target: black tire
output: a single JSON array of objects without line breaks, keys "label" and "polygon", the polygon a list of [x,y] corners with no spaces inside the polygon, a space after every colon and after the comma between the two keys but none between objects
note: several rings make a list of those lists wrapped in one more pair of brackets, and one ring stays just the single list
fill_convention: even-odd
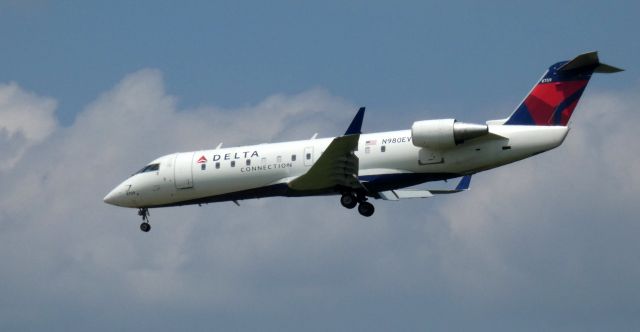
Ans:
[{"label": "black tire", "polygon": [[352,194],[343,194],[340,200],[340,201],[342,205],[343,206],[348,209],[353,209],[358,203],[356,197]]},{"label": "black tire", "polygon": [[375,211],[375,209],[373,205],[371,203],[367,202],[361,202],[358,207],[358,211],[362,216],[369,217],[373,215]]},{"label": "black tire", "polygon": [[145,233],[150,231],[151,227],[149,223],[145,222],[143,222],[140,226],[141,231],[145,232]]}]

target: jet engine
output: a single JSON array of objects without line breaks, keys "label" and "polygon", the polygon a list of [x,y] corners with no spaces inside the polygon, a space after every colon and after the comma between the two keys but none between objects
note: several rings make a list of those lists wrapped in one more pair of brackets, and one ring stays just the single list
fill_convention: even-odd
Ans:
[{"label": "jet engine", "polygon": [[437,120],[427,120],[414,122],[411,129],[412,141],[415,146],[437,150],[442,150],[451,148],[468,140],[488,134],[488,125],[483,125],[458,122],[454,119],[439,119]]}]

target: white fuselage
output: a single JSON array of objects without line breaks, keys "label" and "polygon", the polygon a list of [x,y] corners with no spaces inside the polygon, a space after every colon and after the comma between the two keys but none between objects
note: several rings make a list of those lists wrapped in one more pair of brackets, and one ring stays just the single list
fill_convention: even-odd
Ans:
[{"label": "white fuselage", "polygon": [[[119,206],[141,208],[203,203],[271,196],[300,196],[285,187],[289,181],[307,172],[329,145],[334,138],[323,138],[298,141],[237,147],[170,154],[154,160],[150,165],[158,164],[149,171],[138,173],[125,180],[105,197],[106,202]],[[404,130],[360,135],[356,156],[359,160],[359,178],[382,190],[396,189],[429,181],[446,179],[474,173],[504,165],[555,148],[562,143],[568,132],[568,126],[547,126],[489,125],[489,134],[466,142],[444,151],[431,150],[413,146],[411,130]],[[319,192],[314,194],[340,194],[337,192]]]}]

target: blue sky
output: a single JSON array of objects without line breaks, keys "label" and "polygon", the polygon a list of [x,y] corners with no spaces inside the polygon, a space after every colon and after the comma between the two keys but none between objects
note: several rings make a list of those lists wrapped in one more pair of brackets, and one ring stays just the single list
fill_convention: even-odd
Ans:
[{"label": "blue sky", "polygon": [[[256,103],[274,93],[294,93],[315,87],[322,87],[353,102],[388,112],[415,112],[426,108],[437,109],[439,113],[473,118],[478,109],[495,106],[496,101],[517,103],[548,64],[591,50],[601,50],[605,59],[624,65],[639,57],[639,44],[632,32],[637,30],[635,15],[639,10],[637,2],[540,1],[536,2],[508,1],[500,2],[462,1],[431,4],[423,1],[391,2],[367,1],[326,1],[314,3],[293,1],[247,2],[194,1],[179,5],[171,1],[54,2],[33,0],[10,2],[0,5],[0,36],[5,43],[0,74],[1,81],[16,81],[43,95],[55,96],[61,102],[57,113],[63,123],[68,125],[83,107],[126,74],[142,68],[157,68],[165,74],[169,91],[179,97],[181,105],[188,107],[209,104],[231,107]],[[637,82],[632,72],[607,81],[607,86],[618,88]]]},{"label": "blue sky", "polygon": [[[311,331],[395,330],[568,331],[639,330],[640,326],[640,247],[636,205],[640,192],[638,134],[640,91],[637,1],[484,1],[428,2],[329,1],[315,2],[113,1],[107,2],[26,0],[0,1],[0,283],[0,331],[170,330]],[[340,134],[360,104],[368,107],[364,131],[408,128],[416,120],[453,117],[473,123],[507,116],[550,64],[596,49],[604,62],[627,69],[622,74],[594,76],[572,119],[572,130],[563,146],[534,158],[474,176],[471,192],[428,200],[376,203],[376,213],[368,222],[340,206],[336,197],[289,199],[275,198],[205,206],[152,210],[153,231],[142,235],[135,211],[105,205],[101,198],[126,176],[154,158],[171,152],[214,147],[222,140],[226,146]]]}]

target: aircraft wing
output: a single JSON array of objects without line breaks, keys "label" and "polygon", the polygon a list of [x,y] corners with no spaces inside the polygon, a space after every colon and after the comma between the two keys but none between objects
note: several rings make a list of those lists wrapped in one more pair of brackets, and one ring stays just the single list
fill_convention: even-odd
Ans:
[{"label": "aircraft wing", "polygon": [[344,187],[356,189],[360,189],[364,188],[358,179],[359,161],[357,157],[354,153],[358,146],[365,109],[361,107],[352,121],[349,127],[343,136],[337,137],[333,140],[319,158],[306,173],[292,180],[288,185],[291,189],[301,191],[308,191],[328,189],[336,187]]},{"label": "aircraft wing", "polygon": [[462,177],[455,189],[449,190],[417,190],[413,189],[393,190],[386,191],[377,193],[381,199],[386,200],[397,201],[401,199],[416,198],[429,198],[435,195],[456,193],[464,191],[469,190],[470,185],[471,175],[467,175]]}]

